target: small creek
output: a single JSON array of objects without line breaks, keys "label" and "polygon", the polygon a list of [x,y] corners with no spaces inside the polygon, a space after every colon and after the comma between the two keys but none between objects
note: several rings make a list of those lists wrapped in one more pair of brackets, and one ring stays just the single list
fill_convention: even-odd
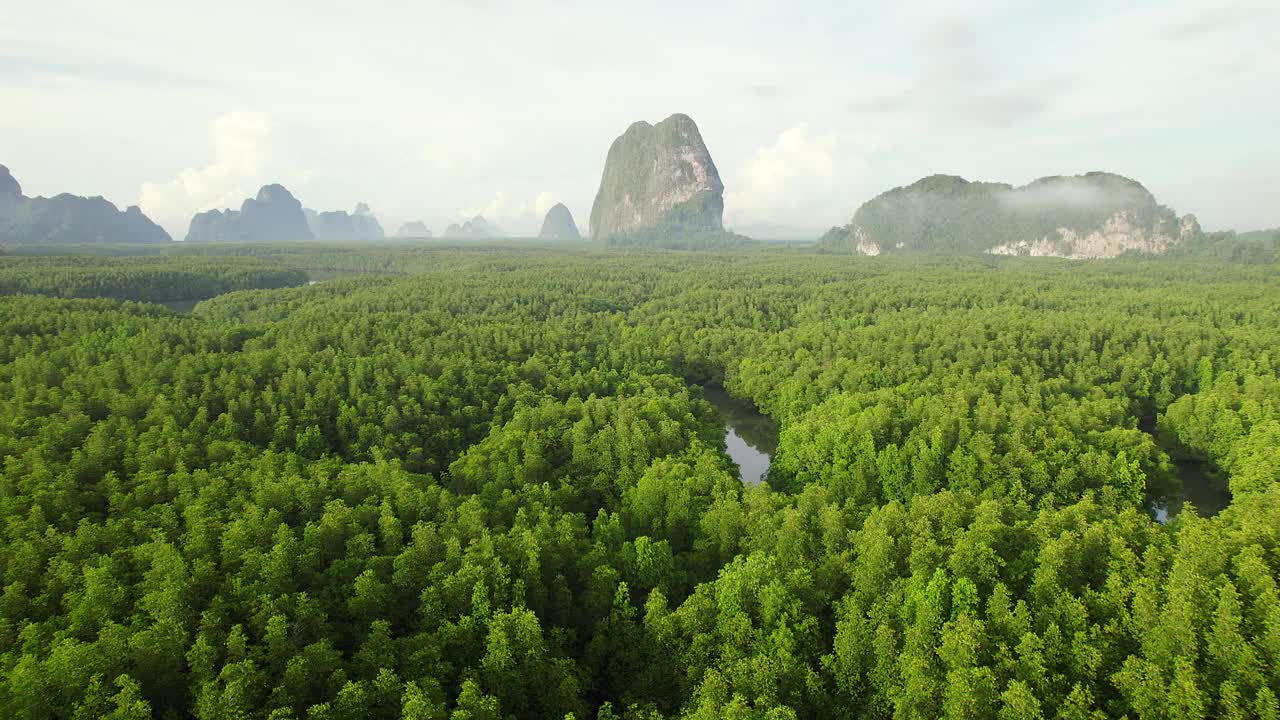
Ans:
[{"label": "small creek", "polygon": [[704,386],[704,398],[720,411],[725,430],[725,438],[728,455],[738,465],[742,482],[746,484],[756,484],[762,481],[765,477],[778,442],[778,430],[775,422],[760,412],[752,402],[731,396],[723,387],[716,385]]},{"label": "small creek", "polygon": [[1152,507],[1156,520],[1161,523],[1167,522],[1188,503],[1193,506],[1201,517],[1212,517],[1227,507],[1231,500],[1231,495],[1224,483],[1213,476],[1207,463],[1194,460],[1172,460],[1176,475],[1181,483],[1181,490],[1166,497],[1152,497]]},{"label": "small creek", "polygon": [[177,300],[157,301],[155,304],[164,306],[175,312],[183,314],[188,314],[192,312],[194,307],[201,300]]},{"label": "small creek", "polygon": [[[719,411],[724,425],[727,454],[739,467],[741,481],[745,484],[757,484],[765,478],[778,443],[778,428],[774,421],[760,412],[752,402],[731,396],[721,385],[708,385],[703,388],[705,399]],[[1151,496],[1150,502],[1156,521],[1166,523],[1189,502],[1201,517],[1212,517],[1230,505],[1231,497],[1223,482],[1213,474],[1208,463],[1192,459],[1179,459],[1179,455],[1167,447],[1179,486],[1168,494]],[[1143,423],[1143,431],[1152,432],[1154,423]]]},{"label": "small creek", "polygon": [[[1231,501],[1231,495],[1226,486],[1226,481],[1215,476],[1208,462],[1185,457],[1175,448],[1160,446],[1169,454],[1179,486],[1167,494],[1153,494],[1150,498],[1151,507],[1156,521],[1166,523],[1188,503],[1196,509],[1198,515],[1202,517],[1212,517],[1227,507]],[[1149,434],[1159,444],[1154,418],[1142,418],[1139,422],[1139,429]]]},{"label": "small creek", "polygon": [[[363,273],[336,271],[309,271],[306,286],[313,286],[330,280],[357,277],[361,277]],[[154,301],[154,304],[161,305],[181,314],[192,314],[194,307],[203,299],[184,299],[182,300],[166,300]]]}]

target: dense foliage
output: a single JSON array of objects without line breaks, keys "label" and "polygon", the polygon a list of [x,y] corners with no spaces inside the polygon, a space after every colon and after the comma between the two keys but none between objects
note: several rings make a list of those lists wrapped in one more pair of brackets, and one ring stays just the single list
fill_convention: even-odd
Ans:
[{"label": "dense foliage", "polygon": [[1178,259],[1196,258],[1255,264],[1272,263],[1280,263],[1280,229],[1237,233],[1232,231],[1209,233],[1199,242],[1175,247],[1171,254]]},{"label": "dense foliage", "polygon": [[[182,317],[140,304],[18,295],[0,298],[0,715],[16,718],[819,718],[1277,718],[1280,702],[1280,280],[1263,268],[1142,263],[856,259],[781,252],[608,253],[477,249],[376,248],[366,263],[407,273],[227,294]],[[781,438],[767,484],[744,488],[725,452],[722,427],[698,386],[715,381],[780,421]],[[1177,491],[1176,461],[1203,460],[1233,495],[1230,507],[1209,519],[1188,508],[1163,526],[1152,519],[1152,499]],[[300,263],[358,265],[359,254],[323,248],[273,250]]]},{"label": "dense foliage", "polygon": [[286,267],[274,262],[246,257],[219,258],[181,257],[103,257],[84,255],[66,256],[16,256],[0,258],[0,295],[37,294],[73,298],[101,297],[147,301],[198,300],[237,290],[261,288],[281,288],[305,284],[308,274],[300,269]]}]

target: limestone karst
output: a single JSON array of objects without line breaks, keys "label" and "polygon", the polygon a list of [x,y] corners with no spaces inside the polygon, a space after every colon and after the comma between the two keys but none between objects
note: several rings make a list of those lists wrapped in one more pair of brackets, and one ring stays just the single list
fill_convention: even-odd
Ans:
[{"label": "limestone karst", "polygon": [[243,202],[240,210],[211,210],[197,214],[193,218],[186,238],[187,242],[253,242],[310,240],[314,238],[301,204],[286,188],[278,184],[262,186],[256,197],[247,199]]},{"label": "limestone karst", "polygon": [[558,203],[549,209],[545,217],[538,238],[546,240],[580,240],[581,236],[571,213],[563,203]]},{"label": "limestone karst", "polygon": [[1164,254],[1174,246],[1199,239],[1203,234],[1194,216],[1178,217],[1171,209],[1159,204],[1151,193],[1138,182],[1114,173],[1092,172],[1084,175],[1043,177],[1019,188],[1004,183],[972,182],[956,176],[934,175],[905,187],[894,188],[861,205],[847,226],[832,228],[819,242],[820,248],[830,251],[872,255],[903,253],[1023,255],[1084,259],[1115,257],[1127,253]]},{"label": "limestone karst", "polygon": [[461,223],[450,224],[446,230],[444,236],[452,238],[492,238],[501,236],[498,229],[489,223],[481,216],[477,215]]},{"label": "limestone karst", "polygon": [[606,241],[612,236],[653,229],[670,234],[722,230],[723,199],[724,185],[696,124],[688,115],[675,114],[654,125],[642,121],[634,123],[614,141],[608,152],[599,188],[590,215],[589,234],[593,241]]},{"label": "limestone karst", "polygon": [[354,212],[337,211],[319,212],[304,208],[304,215],[315,239],[327,241],[339,241],[381,239],[385,237],[382,226],[365,203],[357,203]]},{"label": "limestone karst", "polygon": [[50,197],[28,197],[23,194],[21,186],[4,165],[0,165],[0,243],[27,244],[144,243],[170,242],[171,238],[167,232],[148,218],[137,206],[130,206],[122,211],[101,196],[85,197],[65,193]]},{"label": "limestone karst", "polygon": [[423,221],[410,221],[402,224],[396,233],[396,237],[401,238],[428,238],[432,237],[432,233]]}]

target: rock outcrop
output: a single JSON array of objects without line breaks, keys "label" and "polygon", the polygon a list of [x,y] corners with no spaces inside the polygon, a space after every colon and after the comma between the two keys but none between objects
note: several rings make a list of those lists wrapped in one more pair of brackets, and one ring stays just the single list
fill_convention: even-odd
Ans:
[{"label": "rock outcrop", "polygon": [[279,184],[272,184],[262,187],[255,198],[246,199],[239,210],[211,210],[197,214],[192,220],[186,238],[187,242],[258,242],[310,240],[314,238],[301,204],[289,191]]},{"label": "rock outcrop", "polygon": [[545,240],[580,240],[581,236],[570,211],[563,203],[557,203],[547,212],[538,237]]},{"label": "rock outcrop", "polygon": [[349,214],[344,211],[318,212],[308,209],[303,209],[307,224],[315,239],[327,241],[342,241],[380,239],[385,237],[383,228],[365,203],[358,203],[353,213]]},{"label": "rock outcrop", "polygon": [[422,221],[410,221],[401,225],[396,234],[397,238],[428,238],[432,237],[432,233]]},{"label": "rock outcrop", "polygon": [[86,197],[64,194],[51,197],[25,197],[19,184],[6,166],[0,165],[0,243],[29,244],[141,243],[171,242],[169,234],[153,222],[136,206],[130,206],[122,213],[115,205],[101,197]]},{"label": "rock outcrop", "polygon": [[494,226],[489,224],[482,216],[476,216],[460,224],[455,223],[449,225],[444,236],[450,238],[471,238],[475,239],[486,238],[494,238],[500,236],[498,229]]},{"label": "rock outcrop", "polygon": [[918,253],[1050,256],[1076,259],[1109,258],[1129,253],[1162,255],[1175,245],[1197,241],[1203,234],[1194,216],[1177,217],[1171,209],[1159,204],[1151,193],[1138,182],[1115,174],[1095,172],[1084,175],[1045,177],[1019,188],[999,183],[970,182],[957,176],[932,176],[905,187],[892,189],[861,206],[848,226],[832,229],[818,242],[823,249],[867,255]]},{"label": "rock outcrop", "polygon": [[16,197],[22,197],[22,192],[21,187],[17,180],[13,177],[9,169],[5,165],[0,165],[0,202]]},{"label": "rock outcrop", "polygon": [[684,114],[675,114],[655,125],[643,121],[632,124],[609,148],[600,186],[590,215],[589,234],[594,241],[606,241],[613,236],[654,229],[672,233],[718,231],[723,229],[723,184],[695,122]]}]

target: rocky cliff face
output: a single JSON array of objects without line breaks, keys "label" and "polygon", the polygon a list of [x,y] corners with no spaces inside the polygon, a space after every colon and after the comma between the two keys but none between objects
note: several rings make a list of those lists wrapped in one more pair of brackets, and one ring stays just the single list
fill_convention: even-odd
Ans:
[{"label": "rocky cliff face", "polygon": [[258,242],[310,240],[314,238],[301,204],[289,191],[279,184],[263,186],[255,198],[246,199],[239,210],[212,210],[198,214],[193,218],[186,238],[187,242]]},{"label": "rocky cliff face", "polygon": [[21,186],[11,174],[7,167],[0,165],[0,229],[9,226],[9,218],[16,207],[24,203],[26,199],[22,194]]},{"label": "rocky cliff face", "polygon": [[432,237],[432,233],[422,221],[410,221],[401,225],[396,234],[397,238],[428,238]]},{"label": "rocky cliff face", "polygon": [[592,240],[606,240],[612,236],[667,225],[675,232],[722,231],[723,183],[694,121],[686,115],[676,113],[654,126],[642,121],[632,125],[612,145],[608,153],[602,179],[590,216],[589,232]]},{"label": "rocky cliff face", "polygon": [[1203,235],[1193,215],[1180,218],[1160,203],[1138,182],[1113,174],[1096,172],[1080,176],[1042,178],[1020,188],[998,183],[971,182],[953,176],[935,176],[886,192],[861,206],[848,226],[832,229],[819,242],[828,249],[872,256],[887,253],[987,253],[999,255],[1051,256],[1076,259],[1109,258],[1128,253],[1164,254],[1177,244],[1194,242]]},{"label": "rocky cliff face", "polygon": [[349,214],[344,211],[317,212],[309,209],[303,209],[309,228],[316,240],[337,241],[380,239],[384,237],[383,228],[365,203],[358,203],[353,213]]},{"label": "rocky cliff face", "polygon": [[547,212],[538,237],[547,240],[581,240],[579,231],[569,210],[564,204],[558,203]]},{"label": "rocky cliff face", "polygon": [[9,169],[5,165],[0,165],[0,201],[17,197],[22,197],[22,192],[21,187],[17,180],[13,177]]},{"label": "rocky cliff face", "polygon": [[145,216],[137,206],[129,206],[123,213],[113,204],[101,197],[86,197],[64,194],[49,198],[24,196],[20,185],[5,166],[0,165],[0,243],[33,244],[170,242],[171,238],[165,231]]},{"label": "rocky cliff face", "polygon": [[1074,228],[1060,227],[1050,234],[1032,241],[1022,240],[993,247],[988,252],[994,255],[1057,257],[1072,259],[1090,259],[1113,258],[1129,252],[1163,256],[1175,244],[1193,242],[1202,233],[1194,216],[1188,215],[1181,219],[1176,234],[1172,232],[1166,219],[1161,219],[1152,227],[1136,222],[1134,211],[1122,210],[1108,217],[1101,226],[1084,234]]}]

